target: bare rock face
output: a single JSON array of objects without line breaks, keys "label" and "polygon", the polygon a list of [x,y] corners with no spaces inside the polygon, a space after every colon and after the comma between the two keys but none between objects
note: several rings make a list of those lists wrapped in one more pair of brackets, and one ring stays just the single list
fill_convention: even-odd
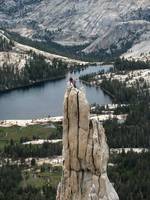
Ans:
[{"label": "bare rock face", "polygon": [[56,200],[118,200],[119,198],[107,176],[107,164],[109,156],[109,151],[104,130],[102,126],[95,120],[89,120],[89,106],[84,93],[72,87],[67,89],[64,100],[64,113],[63,136],[63,155],[64,159],[63,170],[63,174],[62,179],[58,187],[57,195]]},{"label": "bare rock face", "polygon": [[83,47],[83,52],[87,54],[92,53],[97,53],[99,50],[113,56],[114,52],[123,53],[129,50],[135,50],[130,48],[135,45],[145,41],[146,50],[144,47],[141,53],[149,53],[149,44],[146,43],[150,41],[150,0],[77,0],[0,0],[0,27],[4,29],[8,29],[16,32],[22,35],[22,36],[31,38],[35,40],[40,40],[47,41],[51,40],[66,46],[67,45],[82,45],[86,44],[86,48]]}]

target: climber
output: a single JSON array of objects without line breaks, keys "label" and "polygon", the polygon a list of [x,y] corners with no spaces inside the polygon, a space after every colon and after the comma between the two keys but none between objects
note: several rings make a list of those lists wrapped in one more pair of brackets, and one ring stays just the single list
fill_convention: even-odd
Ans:
[{"label": "climber", "polygon": [[71,77],[70,76],[69,82],[69,86],[77,88],[76,87],[76,81]]}]

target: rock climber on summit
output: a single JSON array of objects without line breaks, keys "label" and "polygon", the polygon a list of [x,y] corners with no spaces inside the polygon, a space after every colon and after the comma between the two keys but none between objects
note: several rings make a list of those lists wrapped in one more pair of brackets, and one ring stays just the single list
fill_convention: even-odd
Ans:
[{"label": "rock climber on summit", "polygon": [[70,76],[69,82],[69,86],[75,87],[76,89],[76,81],[71,77]]}]

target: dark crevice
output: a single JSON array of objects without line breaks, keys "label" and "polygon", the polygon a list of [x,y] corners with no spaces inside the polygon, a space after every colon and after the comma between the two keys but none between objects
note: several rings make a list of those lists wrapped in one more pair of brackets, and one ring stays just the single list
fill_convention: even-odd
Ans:
[{"label": "dark crevice", "polygon": [[85,155],[85,159],[86,161],[87,151],[89,142],[90,134],[90,128],[92,123],[90,119],[89,124],[88,136],[87,141],[87,146]]},{"label": "dark crevice", "polygon": [[79,173],[78,173],[75,171],[77,177],[77,181],[78,189],[77,187],[79,193],[80,190],[79,179]]},{"label": "dark crevice", "polygon": [[[93,139],[92,137],[92,155],[91,154],[93,163],[94,169],[95,173],[96,171],[96,165],[95,165],[93,153],[94,149],[94,144]],[[92,132],[92,136],[93,137],[93,133],[94,131],[93,126],[93,122],[91,128]]]},{"label": "dark crevice", "polygon": [[97,125],[99,125],[97,121],[96,123],[98,136],[99,146],[101,143],[99,136],[99,126]]},{"label": "dark crevice", "polygon": [[[67,100],[67,116],[66,114],[67,122],[67,133],[69,133],[69,122],[68,109],[68,96],[66,102]],[[68,139],[68,149],[69,147],[69,137]]]},{"label": "dark crevice", "polygon": [[77,156],[80,166],[81,169],[81,165],[79,157],[79,131],[80,125],[79,127],[80,117],[79,104],[79,90],[77,93]]},{"label": "dark crevice", "polygon": [[77,93],[77,119],[78,131],[79,129],[79,123],[80,119],[79,108],[79,90]]},{"label": "dark crevice", "polygon": [[83,192],[83,186],[82,188],[83,184],[84,172],[84,170],[82,170],[81,173],[82,173],[81,180],[81,196]]},{"label": "dark crevice", "polygon": [[70,158],[70,151],[69,138],[69,127],[70,129],[69,124],[69,94],[70,94],[69,92],[67,99],[67,112],[66,116],[67,120],[67,128],[68,142],[69,156],[69,172],[70,172],[69,176],[71,176],[71,171]]},{"label": "dark crevice", "polygon": [[96,171],[96,165],[95,165],[93,153],[94,149],[94,143],[92,139],[92,157],[94,169],[95,173]]},{"label": "dark crevice", "polygon": [[98,197],[100,193],[100,175],[98,178],[99,187],[98,188]]}]

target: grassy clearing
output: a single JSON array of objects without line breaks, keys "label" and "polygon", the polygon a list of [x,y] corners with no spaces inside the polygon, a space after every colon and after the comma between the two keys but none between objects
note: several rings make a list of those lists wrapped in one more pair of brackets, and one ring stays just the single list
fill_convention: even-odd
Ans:
[{"label": "grassy clearing", "polygon": [[22,183],[21,181],[21,186],[24,187],[31,186],[35,188],[40,189],[46,185],[50,186],[51,187],[56,189],[61,179],[62,172],[62,168],[60,167],[56,169],[58,170],[53,170],[55,169],[51,167],[51,170],[47,170],[43,172],[41,172],[41,168],[36,168],[38,167],[34,168],[29,171],[24,171],[23,174],[23,178],[24,176]]},{"label": "grassy clearing", "polygon": [[32,125],[25,127],[14,126],[10,127],[0,127],[0,149],[3,149],[5,145],[9,144],[11,140],[12,140],[17,143],[19,143],[25,141],[33,140],[38,139],[54,139],[61,138],[61,134],[62,134],[61,130],[61,126],[60,126],[56,124],[47,124],[45,125]]}]

